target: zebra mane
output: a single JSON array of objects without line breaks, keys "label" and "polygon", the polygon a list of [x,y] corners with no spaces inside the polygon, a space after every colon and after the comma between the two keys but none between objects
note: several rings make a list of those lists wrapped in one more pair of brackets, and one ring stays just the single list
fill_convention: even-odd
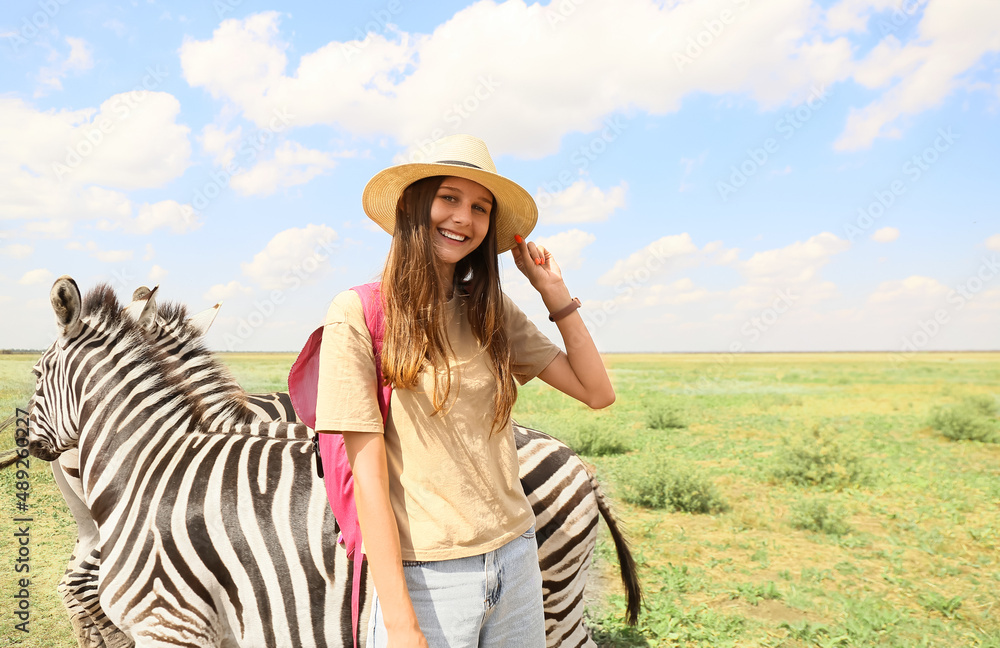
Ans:
[{"label": "zebra mane", "polygon": [[103,329],[115,326],[133,324],[125,327],[131,332],[136,328],[130,318],[122,317],[122,307],[112,287],[106,283],[101,283],[89,291],[83,299],[81,317],[89,318],[91,325]]},{"label": "zebra mane", "polygon": [[188,310],[186,305],[178,302],[166,302],[162,304],[157,304],[157,315],[167,322],[176,322],[179,324],[183,323],[188,317]]},{"label": "zebra mane", "polygon": [[[201,421],[207,418],[208,407],[195,385],[176,372],[165,370],[174,365],[173,360],[151,342],[136,321],[125,313],[113,289],[105,282],[94,287],[83,299],[82,315],[91,327],[114,339],[114,345],[117,350],[124,351],[147,368],[151,376],[157,376],[170,391],[187,402],[197,420]],[[200,385],[211,384],[215,402],[211,407],[211,414],[233,419],[233,423],[249,423],[256,419],[245,406],[245,393],[226,366],[204,345],[201,335],[187,323],[187,306],[176,303],[157,304],[157,314],[164,324],[172,328],[177,339],[183,342],[186,359],[197,358]]]},{"label": "zebra mane", "polygon": [[[213,402],[208,408],[207,414],[229,420],[237,424],[254,422],[256,418],[246,406],[246,393],[225,364],[218,360],[217,356],[205,346],[202,332],[193,328],[188,322],[188,307],[180,302],[165,302],[157,305],[157,315],[165,327],[171,329],[174,338],[183,343],[183,354],[188,361],[197,360],[200,385],[210,384]],[[202,398],[196,395],[192,387],[188,386],[190,396],[200,402]]]}]

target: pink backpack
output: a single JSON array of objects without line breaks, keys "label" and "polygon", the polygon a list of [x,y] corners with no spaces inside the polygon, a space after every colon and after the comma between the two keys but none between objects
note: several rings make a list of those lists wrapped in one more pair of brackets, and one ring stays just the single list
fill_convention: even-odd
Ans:
[{"label": "pink backpack", "polygon": [[[343,543],[349,559],[354,561],[352,585],[352,629],[355,648],[357,647],[361,575],[365,554],[359,551],[362,541],[353,489],[353,476],[347,457],[342,434],[314,434],[313,442],[317,455],[317,472],[324,482],[331,507],[340,529],[339,542]],[[298,419],[315,429],[319,371],[319,353],[324,326],[320,326],[313,332],[291,368],[288,380],[290,398]],[[384,425],[387,421],[391,387],[382,385],[381,357],[384,335],[384,312],[381,299],[380,283],[374,282],[352,288],[360,297],[364,310],[365,321],[372,338],[378,384],[377,397]]]}]

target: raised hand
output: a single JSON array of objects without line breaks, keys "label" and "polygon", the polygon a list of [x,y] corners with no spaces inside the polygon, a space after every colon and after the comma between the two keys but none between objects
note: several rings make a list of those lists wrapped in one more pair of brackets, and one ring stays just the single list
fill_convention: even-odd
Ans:
[{"label": "raised hand", "polygon": [[561,271],[551,252],[542,246],[535,243],[526,241],[520,236],[515,237],[516,245],[511,250],[516,266],[529,281],[533,287],[545,296],[546,292],[555,288],[563,282]]}]

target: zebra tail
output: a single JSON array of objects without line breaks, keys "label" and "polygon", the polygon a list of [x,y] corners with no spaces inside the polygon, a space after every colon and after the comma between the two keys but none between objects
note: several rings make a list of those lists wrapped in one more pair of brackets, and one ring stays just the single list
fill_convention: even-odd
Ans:
[{"label": "zebra tail", "polygon": [[[17,450],[7,450],[0,453],[0,470],[5,469],[14,464],[20,456]],[[15,415],[11,415],[0,424],[0,433],[4,432],[13,422],[15,418]]]},{"label": "zebra tail", "polygon": [[636,626],[643,598],[635,562],[629,548],[628,541],[624,536],[596,479],[591,473],[590,477],[593,489],[601,515],[607,524],[614,542],[621,571],[621,579],[626,592],[627,607],[626,612],[626,623],[631,626]]},{"label": "zebra tail", "polygon": [[0,453],[0,470],[5,469],[14,464],[20,456],[17,450],[7,450]]}]

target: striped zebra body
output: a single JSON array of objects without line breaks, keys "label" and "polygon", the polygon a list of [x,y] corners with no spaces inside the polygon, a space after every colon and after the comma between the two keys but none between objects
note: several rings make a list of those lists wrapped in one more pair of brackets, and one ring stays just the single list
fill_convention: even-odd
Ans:
[{"label": "striped zebra body", "polygon": [[265,394],[248,394],[246,404],[249,410],[253,412],[257,419],[264,421],[279,421],[298,422],[298,418],[294,411],[288,392],[276,392]]},{"label": "striped zebra body", "polygon": [[553,450],[554,439],[538,431],[517,427],[514,432],[519,455],[526,457],[520,462],[520,476],[536,519],[536,536],[543,579],[547,645],[572,647],[593,645],[583,624],[583,591],[597,537],[596,500],[590,477],[579,458],[572,454],[576,461],[568,461],[569,447]]},{"label": "striped zebra body", "polygon": [[316,477],[311,441],[258,436],[292,437],[286,427],[305,427],[284,423],[260,425],[256,435],[198,432],[198,408],[180,384],[158,373],[166,360],[139,335],[128,321],[112,316],[117,310],[105,306],[109,293],[88,296],[89,321],[81,322],[65,279],[54,290],[64,312],[78,314],[64,320],[64,337],[45,352],[36,367],[39,378],[32,404],[29,448],[33,456],[50,461],[71,447],[78,447],[84,498],[100,531],[101,578],[98,597],[108,617],[141,646],[343,646],[343,587],[336,588],[335,576],[347,583],[346,555],[337,563],[336,527],[322,481]]},{"label": "striped zebra body", "polygon": [[[594,646],[583,623],[583,589],[596,540],[598,516],[603,515],[611,528],[622,567],[622,574],[629,600],[629,620],[634,622],[638,608],[639,594],[634,565],[596,482],[590,476],[580,458],[562,443],[542,433],[515,425],[514,429],[520,463],[522,484],[535,513],[545,597],[547,644],[551,646]],[[181,325],[187,314],[181,309],[167,307],[143,333],[151,346],[162,354],[161,368],[186,385],[187,398],[196,402],[193,429],[204,431],[236,431],[243,434],[267,433],[263,427],[243,424],[246,419],[279,418],[295,419],[287,393],[248,395],[200,343],[201,332]],[[87,614],[102,631],[107,642],[80,645],[131,646],[125,634],[109,632],[100,622],[105,614],[92,594],[92,604],[85,606]],[[89,584],[71,564],[66,579],[83,585],[78,591],[93,592],[96,573],[91,571]],[[304,434],[304,426],[271,426],[271,434]],[[100,564],[101,552],[95,549],[84,563],[91,566]],[[343,621],[349,619],[342,608],[337,616]],[[362,596],[370,590],[370,583],[365,582]],[[342,606],[350,604],[341,596]],[[339,591],[347,591],[341,582]]]}]

